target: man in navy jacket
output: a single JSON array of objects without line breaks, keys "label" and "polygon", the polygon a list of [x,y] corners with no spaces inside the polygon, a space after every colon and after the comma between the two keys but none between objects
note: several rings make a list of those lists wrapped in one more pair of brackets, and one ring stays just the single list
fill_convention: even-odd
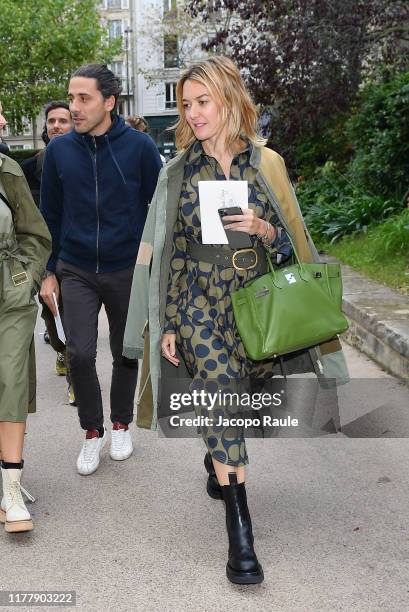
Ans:
[{"label": "man in navy jacket", "polygon": [[48,146],[44,161],[41,190],[41,209],[53,238],[53,248],[42,285],[41,296],[55,315],[53,292],[58,300],[60,285],[64,302],[64,321],[72,380],[79,413],[80,424],[87,434],[77,461],[78,472],[86,476],[98,469],[101,449],[108,438],[104,425],[101,393],[95,366],[98,329],[98,313],[103,303],[108,317],[113,367],[110,398],[112,427],[110,457],[121,461],[131,455],[133,448],[128,425],[132,422],[134,397],[137,379],[137,362],[122,357],[122,344],[134,266],[150,200],[154,192],[159,171],[162,165],[158,150],[150,137],[127,126],[115,111],[121,88],[120,81],[104,64],[89,64],[78,69],[71,78],[69,86],[69,103],[74,125],[73,131],[52,141]]}]

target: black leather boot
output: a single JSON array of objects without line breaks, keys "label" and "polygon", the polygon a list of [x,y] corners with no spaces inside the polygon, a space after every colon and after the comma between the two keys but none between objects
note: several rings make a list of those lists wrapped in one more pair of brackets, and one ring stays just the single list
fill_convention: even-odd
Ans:
[{"label": "black leather boot", "polygon": [[247,502],[245,483],[237,484],[237,479],[236,474],[229,474],[230,485],[221,486],[226,508],[226,524],[229,540],[229,547],[228,560],[226,568],[226,573],[228,578],[232,583],[241,584],[255,584],[260,583],[264,580],[264,576],[262,567],[259,563],[254,548],[254,541],[251,520]]},{"label": "black leather boot", "polygon": [[219,483],[215,472],[210,452],[207,452],[204,458],[204,464],[205,468],[209,475],[207,483],[207,491],[208,495],[212,498],[221,500],[223,499],[222,488]]}]

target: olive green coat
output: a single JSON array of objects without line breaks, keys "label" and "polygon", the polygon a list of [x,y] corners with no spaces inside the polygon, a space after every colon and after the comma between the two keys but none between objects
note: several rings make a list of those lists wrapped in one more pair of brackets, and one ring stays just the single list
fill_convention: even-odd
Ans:
[{"label": "olive green coat", "polygon": [[[11,258],[7,257],[0,262],[0,282],[3,288],[11,274],[5,274],[8,265],[12,274],[24,273],[25,269],[31,275],[36,289],[40,286],[42,275],[51,252],[51,238],[45,222],[34,202],[22,170],[18,164],[4,154],[0,154],[0,191],[8,202],[12,216],[18,257]],[[28,412],[35,412],[35,395],[36,379],[34,342],[32,341],[30,347],[29,372],[29,403]],[[2,322],[0,316],[0,338],[4,338],[1,326]],[[0,300],[5,300],[6,291]],[[24,266],[18,259],[24,260]],[[1,352],[5,353],[5,346]]]}]

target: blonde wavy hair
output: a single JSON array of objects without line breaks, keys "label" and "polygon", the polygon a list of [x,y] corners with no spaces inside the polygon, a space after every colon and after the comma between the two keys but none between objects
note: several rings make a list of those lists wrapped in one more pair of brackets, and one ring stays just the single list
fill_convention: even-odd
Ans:
[{"label": "blonde wavy hair", "polygon": [[231,59],[223,56],[214,56],[190,66],[182,75],[177,84],[176,91],[177,105],[179,113],[179,120],[174,126],[177,150],[187,149],[195,140],[194,134],[186,119],[185,110],[183,104],[183,87],[186,81],[190,80],[199,82],[206,87],[211,97],[220,109],[223,122],[227,127],[226,147],[234,153],[234,146],[240,138],[244,138],[256,146],[260,147],[266,144],[266,140],[257,134],[258,111],[248,92],[238,69]]}]

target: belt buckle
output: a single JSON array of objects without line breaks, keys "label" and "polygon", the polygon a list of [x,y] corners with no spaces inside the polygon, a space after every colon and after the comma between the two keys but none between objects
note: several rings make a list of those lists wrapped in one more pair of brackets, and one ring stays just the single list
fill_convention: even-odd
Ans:
[{"label": "belt buckle", "polygon": [[29,280],[27,273],[28,272],[23,271],[23,272],[18,273],[11,276],[13,283],[15,287],[19,286],[24,283],[28,282]]},{"label": "belt buckle", "polygon": [[[258,255],[257,251],[253,248],[249,248],[247,249],[241,249],[234,252],[232,256],[232,264],[234,268],[235,269],[239,271],[243,271],[252,269],[256,267],[258,263]],[[240,254],[247,253],[254,253],[255,257],[255,262],[252,264],[246,267],[241,267],[236,264],[235,260],[236,256]]]}]

